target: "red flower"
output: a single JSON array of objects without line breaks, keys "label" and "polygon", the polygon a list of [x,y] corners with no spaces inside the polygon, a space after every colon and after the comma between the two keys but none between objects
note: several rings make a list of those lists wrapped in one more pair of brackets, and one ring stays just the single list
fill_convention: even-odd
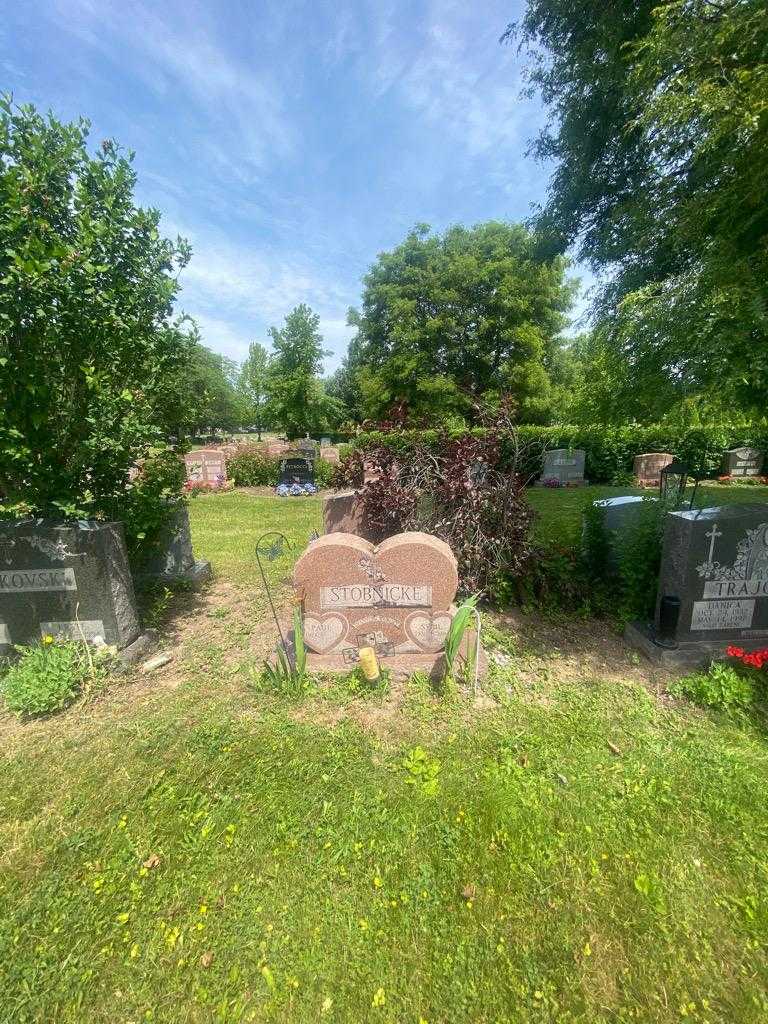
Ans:
[{"label": "red flower", "polygon": [[768,663],[768,648],[750,652],[746,652],[741,648],[731,645],[726,648],[726,654],[739,660],[746,666],[762,669],[765,664]]}]

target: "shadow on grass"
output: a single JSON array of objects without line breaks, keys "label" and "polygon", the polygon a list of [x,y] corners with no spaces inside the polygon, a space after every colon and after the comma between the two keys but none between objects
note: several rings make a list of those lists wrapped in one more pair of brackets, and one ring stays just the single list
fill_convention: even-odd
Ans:
[{"label": "shadow on grass", "polygon": [[185,620],[193,619],[203,614],[207,604],[207,597],[213,582],[212,578],[203,583],[194,585],[186,582],[166,583],[155,583],[136,588],[136,598],[143,629],[152,629],[165,633],[175,634]]}]

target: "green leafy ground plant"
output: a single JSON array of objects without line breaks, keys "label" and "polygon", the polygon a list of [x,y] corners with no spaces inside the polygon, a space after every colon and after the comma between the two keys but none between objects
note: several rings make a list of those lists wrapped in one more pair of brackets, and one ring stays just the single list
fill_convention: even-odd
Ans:
[{"label": "green leafy ground plant", "polygon": [[697,672],[684,677],[669,686],[669,690],[674,695],[687,698],[703,706],[728,713],[744,713],[752,707],[758,694],[756,683],[757,671],[718,662],[713,662],[707,671]]},{"label": "green leafy ground plant", "polygon": [[93,658],[86,649],[85,645],[68,640],[56,640],[48,636],[38,645],[26,648],[16,647],[20,659],[12,664],[0,682],[0,690],[8,710],[17,717],[22,719],[50,713],[64,708],[79,696],[97,674]]}]

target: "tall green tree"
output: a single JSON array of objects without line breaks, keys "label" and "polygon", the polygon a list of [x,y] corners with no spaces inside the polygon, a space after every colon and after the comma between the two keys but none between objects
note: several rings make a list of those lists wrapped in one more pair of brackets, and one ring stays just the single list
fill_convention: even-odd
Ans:
[{"label": "tall green tree", "polygon": [[[358,423],[364,418],[361,389],[358,373],[361,368],[360,338],[359,333],[349,342],[347,352],[340,366],[326,381],[326,390],[329,395],[339,401],[343,406],[342,418],[347,422]],[[349,310],[348,322],[352,326],[359,326],[359,315],[353,310]]]},{"label": "tall green tree", "polygon": [[248,416],[249,409],[247,399],[239,387],[240,373],[238,363],[199,344],[194,348],[188,385],[198,397],[197,406],[190,402],[190,410],[194,411],[194,421],[197,426],[232,431],[243,425]]},{"label": "tall green tree", "polygon": [[547,240],[548,252],[561,252],[571,245],[607,279],[598,304],[604,355],[611,349],[616,369],[615,405],[626,414],[653,419],[675,402],[707,394],[759,412],[768,386],[768,97],[768,23],[764,0],[637,0],[624,4],[606,4],[597,0],[530,0],[518,31],[532,48],[532,82],[550,108],[553,122],[533,145],[536,155],[556,163],[548,200],[536,224]]},{"label": "tall green tree", "polygon": [[269,332],[273,348],[268,379],[269,407],[274,420],[291,438],[308,434],[317,434],[327,429],[343,415],[343,407],[340,402],[327,394],[320,378],[324,357],[329,354],[323,347],[323,340],[319,330],[319,318],[308,306],[301,304],[287,315],[283,329],[272,327]]},{"label": "tall green tree", "polygon": [[249,353],[240,370],[239,385],[247,404],[247,419],[256,425],[258,433],[258,439],[261,440],[262,429],[266,424],[267,411],[269,395],[269,370],[270,356],[265,347],[256,341],[249,345]]},{"label": "tall green tree", "polygon": [[470,228],[457,226],[435,235],[426,225],[418,225],[394,251],[382,253],[365,278],[361,311],[351,311],[351,322],[357,327],[353,364],[361,391],[365,415],[377,417],[393,405],[405,402],[413,414],[435,418],[454,413],[471,415],[474,401],[513,397],[521,419],[534,422],[548,419],[551,401],[549,367],[560,344],[559,336],[571,298],[571,288],[563,281],[567,263],[563,257],[543,258],[537,254],[537,239],[521,225],[491,222]]},{"label": "tall green tree", "polygon": [[171,242],[159,233],[160,213],[135,206],[133,191],[136,179],[130,157],[106,139],[92,156],[87,149],[88,122],[65,124],[4,98],[0,103],[0,499],[9,513],[23,505],[45,516],[114,514],[116,500],[126,491],[129,467],[163,442],[175,398],[175,383],[188,366],[194,342],[193,333],[173,312],[178,272],[190,259],[190,248],[181,238]]}]

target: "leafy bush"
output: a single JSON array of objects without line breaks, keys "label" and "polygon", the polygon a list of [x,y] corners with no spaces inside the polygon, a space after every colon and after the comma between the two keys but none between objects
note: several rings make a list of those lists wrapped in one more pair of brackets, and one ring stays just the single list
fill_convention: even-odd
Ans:
[{"label": "leafy bush", "polygon": [[614,607],[607,586],[598,579],[590,576],[580,552],[575,548],[558,544],[549,544],[537,546],[528,572],[523,579],[502,581],[495,596],[497,604],[519,603],[526,609],[540,608],[552,612],[566,611],[584,616],[593,615],[600,616],[609,613]]},{"label": "leafy bush", "polygon": [[85,685],[91,673],[91,668],[85,646],[69,640],[55,640],[47,636],[39,645],[29,648],[17,648],[22,657],[9,668],[0,685],[0,690],[10,711],[19,718],[24,718],[60,710],[76,698]]},{"label": "leafy bush", "polygon": [[180,272],[192,253],[186,241],[164,239],[159,229],[159,212],[138,207],[134,203],[135,170],[114,142],[105,139],[90,156],[87,121],[65,124],[5,98],[0,99],[0,191],[3,197],[0,224],[0,439],[0,517],[28,513],[51,518],[124,518],[129,538],[139,538],[165,502],[149,481],[144,492],[128,486],[129,469],[160,447],[178,408],[194,338],[184,319],[172,317]]},{"label": "leafy bush", "polygon": [[[233,479],[236,486],[261,486],[276,487],[279,479],[282,457],[268,456],[262,448],[255,445],[242,446],[237,454],[227,460],[227,469],[229,477]],[[317,458],[315,462],[315,483],[318,488],[328,487],[334,474],[335,466],[323,459]]]},{"label": "leafy bush", "polygon": [[649,620],[654,616],[666,513],[677,508],[675,504],[649,497],[644,499],[632,518],[624,525],[620,534],[611,533],[605,527],[605,511],[601,506],[593,504],[585,510],[581,560],[590,591],[596,589],[600,590],[606,607],[621,620]]},{"label": "leafy bush", "polygon": [[333,464],[322,459],[316,460],[315,471],[315,477],[316,483],[319,488],[329,488],[334,477],[336,466]]},{"label": "leafy bush", "polygon": [[[703,470],[714,478],[721,468],[722,452],[745,444],[768,454],[768,422],[762,421],[748,425],[693,427],[677,427],[673,425],[625,426],[594,425],[586,427],[563,425],[543,427],[525,425],[518,427],[507,444],[502,443],[502,457],[514,457],[516,447],[524,447],[524,458],[516,469],[527,480],[539,477],[542,470],[542,453],[548,449],[583,449],[586,456],[585,475],[590,482],[623,484],[631,478],[634,456],[648,452],[670,452],[692,468]],[[363,450],[385,447],[403,456],[418,448],[436,450],[443,444],[446,435],[453,439],[482,437],[486,429],[478,427],[444,431],[430,430],[377,431],[361,433],[351,441],[352,447]]]},{"label": "leafy bush", "polygon": [[510,424],[506,410],[502,409],[487,429],[454,437],[449,431],[431,432],[430,445],[413,444],[413,438],[394,423],[391,430],[374,435],[390,439],[377,447],[354,447],[348,459],[338,466],[332,485],[357,487],[361,497],[363,519],[371,536],[380,539],[401,531],[416,530],[435,535],[449,544],[458,562],[460,589],[465,593],[484,592],[493,598],[504,576],[523,577],[533,554],[530,536],[534,514],[524,495],[524,480],[515,468],[527,455]]},{"label": "leafy bush", "polygon": [[635,619],[646,620],[654,617],[662,552],[665,516],[672,508],[663,501],[644,500],[636,519],[627,524],[616,545],[617,570],[615,587],[619,601],[618,606],[619,617],[627,621]]},{"label": "leafy bush", "polygon": [[129,554],[133,556],[152,545],[164,525],[177,508],[185,502],[182,492],[185,475],[185,466],[175,451],[166,446],[154,446],[140,465],[139,475],[110,501],[104,501],[104,513],[111,518],[124,523],[126,542]]},{"label": "leafy bush", "polygon": [[227,468],[228,476],[234,480],[236,486],[276,486],[278,481],[280,460],[265,453],[262,447],[255,445],[247,445],[241,447],[235,455],[227,459]]},{"label": "leafy bush", "polygon": [[713,662],[707,671],[691,674],[671,684],[668,690],[675,696],[687,698],[700,705],[730,713],[747,711],[752,705],[757,695],[756,673],[750,674],[731,665],[717,662]]}]

